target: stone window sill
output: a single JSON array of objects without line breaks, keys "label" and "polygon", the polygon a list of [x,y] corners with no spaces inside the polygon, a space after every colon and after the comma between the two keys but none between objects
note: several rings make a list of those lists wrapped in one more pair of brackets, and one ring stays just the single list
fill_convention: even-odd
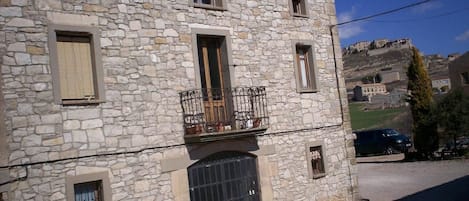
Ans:
[{"label": "stone window sill", "polygon": [[81,105],[95,105],[106,102],[103,100],[62,100],[62,105],[66,106]]}]

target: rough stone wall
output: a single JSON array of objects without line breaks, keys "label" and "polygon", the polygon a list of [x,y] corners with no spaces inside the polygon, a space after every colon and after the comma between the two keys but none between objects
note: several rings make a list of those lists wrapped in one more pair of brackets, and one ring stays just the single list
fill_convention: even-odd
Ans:
[{"label": "rough stone wall", "polygon": [[[351,190],[345,186],[351,187],[350,184],[350,172],[353,171],[347,158],[344,141],[343,129],[331,128],[328,129],[301,132],[277,137],[267,137],[259,143],[270,141],[277,145],[276,149],[279,153],[269,156],[269,160],[276,165],[274,166],[279,173],[272,178],[272,182],[275,200],[351,200]],[[309,178],[306,166],[305,141],[324,140],[324,145],[327,149],[325,154],[327,157],[328,173],[326,177],[322,179],[314,179]]]},{"label": "rough stone wall", "polygon": [[[196,82],[191,39],[191,28],[221,29],[230,31],[233,62],[236,66],[231,86],[266,86],[270,120],[269,137],[259,137],[259,144],[275,144],[279,153],[270,157],[271,162],[278,164],[279,176],[271,178],[275,200],[350,200],[353,192],[353,143],[351,143],[349,119],[345,117],[345,124],[341,124],[342,120],[340,100],[347,113],[341,61],[338,65],[342,99],[337,92],[333,52],[329,25],[336,23],[334,1],[309,1],[309,18],[295,18],[289,15],[288,1],[250,1],[236,0],[228,1],[227,11],[216,11],[191,7],[188,0],[119,1],[105,0],[63,1],[54,0],[3,0],[0,9],[0,43],[6,130],[10,164],[30,163],[107,153],[130,151],[151,147],[159,147],[184,143],[183,135],[182,116],[178,92],[194,88]],[[78,175],[92,171],[109,171],[113,200],[173,200],[170,174],[161,172],[160,160],[187,154],[184,145],[171,148],[151,150],[134,154],[94,157],[28,166],[28,172],[23,168],[10,168],[10,177],[15,178],[28,174],[26,180],[12,183],[8,195],[10,200],[65,200],[65,176]],[[99,28],[106,98],[105,103],[85,106],[66,106],[55,104],[54,99],[47,33],[48,26],[51,22],[59,24],[87,25]],[[300,94],[296,91],[291,40],[312,40],[314,44],[319,83],[319,93]],[[312,139],[325,141],[330,169],[329,173],[324,179],[312,180],[307,178],[304,142]],[[305,128],[320,128],[311,132],[292,132]],[[320,127],[335,125],[336,129],[331,131]],[[290,134],[279,136],[274,134],[285,131]]]}]

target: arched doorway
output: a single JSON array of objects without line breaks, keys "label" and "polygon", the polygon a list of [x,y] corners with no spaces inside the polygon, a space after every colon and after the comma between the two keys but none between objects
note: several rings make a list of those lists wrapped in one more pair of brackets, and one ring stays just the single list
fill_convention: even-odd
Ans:
[{"label": "arched doorway", "polygon": [[190,196],[191,201],[260,201],[257,173],[256,157],[245,153],[228,151],[230,152],[220,152],[209,156],[190,166],[188,169]]}]

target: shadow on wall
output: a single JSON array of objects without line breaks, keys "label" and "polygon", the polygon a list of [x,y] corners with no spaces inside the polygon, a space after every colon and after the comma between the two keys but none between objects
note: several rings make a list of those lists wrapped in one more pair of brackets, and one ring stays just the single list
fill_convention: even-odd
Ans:
[{"label": "shadow on wall", "polygon": [[453,201],[466,201],[469,199],[469,195],[467,193],[469,190],[469,176],[465,176],[460,178],[459,178],[449,182],[421,191],[411,195],[406,196],[397,200],[398,201],[440,201],[444,200]]}]

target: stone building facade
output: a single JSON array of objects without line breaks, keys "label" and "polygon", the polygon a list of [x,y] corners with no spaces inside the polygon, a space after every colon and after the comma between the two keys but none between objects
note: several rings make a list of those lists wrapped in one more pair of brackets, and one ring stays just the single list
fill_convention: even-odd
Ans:
[{"label": "stone building facade", "polygon": [[372,96],[379,95],[387,95],[388,93],[386,89],[386,85],[379,83],[376,83],[372,84],[362,84],[355,87],[353,91],[354,91],[354,99],[360,101],[366,100],[370,100]]},{"label": "stone building facade", "polygon": [[441,77],[436,77],[431,79],[432,86],[434,94],[435,93],[447,93],[451,88],[451,83],[449,78],[445,76],[439,76]]},{"label": "stone building facade", "polygon": [[457,89],[461,89],[464,93],[469,94],[469,51],[468,51],[452,61],[449,65],[449,76],[451,84],[451,88]]},{"label": "stone building facade", "polygon": [[[195,0],[85,0],[81,1],[55,0],[0,0],[0,46],[2,97],[1,112],[5,125],[1,125],[0,197],[4,200],[74,200],[87,192],[102,200],[176,200],[221,200],[230,198],[234,195],[267,201],[310,200],[353,200],[357,198],[357,190],[354,148],[343,78],[341,57],[337,34],[334,0],[272,1],[215,0],[213,4]],[[209,86],[218,86],[226,91],[203,90]],[[249,110],[238,109],[248,105]]]}]

